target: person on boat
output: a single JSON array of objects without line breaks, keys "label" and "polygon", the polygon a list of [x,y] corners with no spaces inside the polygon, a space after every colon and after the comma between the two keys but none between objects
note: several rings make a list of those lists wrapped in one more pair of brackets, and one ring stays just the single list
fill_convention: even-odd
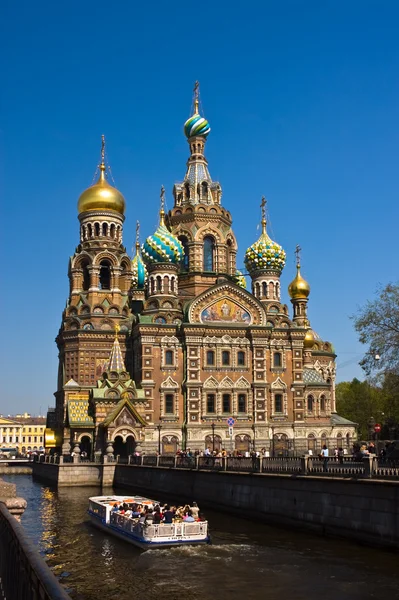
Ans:
[{"label": "person on boat", "polygon": [[173,523],[173,520],[174,514],[170,509],[169,505],[165,505],[165,509],[163,515],[163,522],[167,524],[169,524]]},{"label": "person on boat", "polygon": [[112,512],[117,512],[119,509],[118,504],[115,502],[111,511]]},{"label": "person on boat", "polygon": [[149,525],[150,525],[153,523],[154,519],[153,509],[151,508],[149,508],[146,515],[145,519],[145,523]]},{"label": "person on boat", "polygon": [[156,524],[160,524],[162,519],[162,517],[159,505],[157,505],[154,510],[153,517],[153,523]]},{"label": "person on boat", "polygon": [[132,516],[133,518],[137,518],[140,517],[140,505],[135,504],[133,505]]},{"label": "person on boat", "polygon": [[193,502],[191,508],[190,506],[191,513],[195,520],[199,518],[199,508],[196,502]]},{"label": "person on boat", "polygon": [[192,515],[191,510],[189,510],[187,514],[184,516],[183,521],[186,522],[194,522],[195,520],[195,519]]}]

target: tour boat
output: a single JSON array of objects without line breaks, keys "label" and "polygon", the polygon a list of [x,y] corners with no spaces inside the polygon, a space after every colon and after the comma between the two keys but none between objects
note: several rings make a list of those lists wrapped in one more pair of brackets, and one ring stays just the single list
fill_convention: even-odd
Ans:
[{"label": "tour boat", "polygon": [[136,504],[147,505],[150,509],[158,503],[153,500],[139,496],[102,496],[89,498],[89,506],[88,513],[93,524],[98,527],[143,549],[163,547],[170,547],[180,545],[192,545],[209,543],[208,526],[208,521],[181,522],[154,524],[142,524],[135,518],[128,517],[112,510],[115,504],[120,505],[124,503],[129,505]]}]

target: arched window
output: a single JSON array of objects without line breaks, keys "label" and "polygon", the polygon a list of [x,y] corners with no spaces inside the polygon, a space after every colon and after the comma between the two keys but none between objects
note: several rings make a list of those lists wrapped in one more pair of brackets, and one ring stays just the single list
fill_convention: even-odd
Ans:
[{"label": "arched window", "polygon": [[110,235],[113,240],[115,237],[115,224],[111,224],[110,231]]},{"label": "arched window", "polygon": [[227,243],[226,252],[226,261],[227,273],[233,275],[234,275],[233,271],[232,258],[232,241],[228,239]]},{"label": "arched window", "polygon": [[110,262],[107,260],[103,260],[100,264],[99,286],[101,290],[110,289],[111,287],[111,277]]},{"label": "arched window", "polygon": [[240,366],[245,366],[245,352],[241,351],[238,351],[237,354],[237,365]]},{"label": "arched window", "polygon": [[215,270],[214,260],[215,248],[215,243],[213,238],[209,236],[206,236],[203,241],[203,267],[204,271],[211,272]]},{"label": "arched window", "polygon": [[202,182],[201,187],[201,195],[202,199],[207,199],[208,195],[208,186],[207,182]]},{"label": "arched window", "polygon": [[83,262],[82,265],[83,275],[82,288],[84,291],[88,291],[90,287],[90,273],[88,268],[89,264],[88,262]]},{"label": "arched window", "polygon": [[313,411],[314,403],[314,399],[312,395],[308,395],[307,400],[307,410],[311,412]]},{"label": "arched window", "polygon": [[277,368],[278,368],[282,367],[282,357],[281,353],[277,352],[275,352],[273,356],[273,366]]},{"label": "arched window", "polygon": [[186,199],[189,199],[190,197],[190,186],[188,182],[186,182],[185,185],[185,193]]},{"label": "arched window", "polygon": [[90,222],[87,227],[88,231],[88,237],[91,238],[93,237],[93,232],[92,225]]},{"label": "arched window", "polygon": [[277,413],[282,413],[283,411],[283,395],[281,394],[275,394],[274,399],[274,412]]},{"label": "arched window", "polygon": [[189,271],[189,250],[188,241],[187,237],[183,236],[181,236],[178,238],[183,246],[184,254],[181,265],[181,270],[186,272]]},{"label": "arched window", "polygon": [[156,290],[157,292],[161,292],[162,288],[162,280],[161,276],[158,275],[156,279]]},{"label": "arched window", "polygon": [[166,350],[165,353],[165,364],[168,365],[173,365],[174,363],[174,352],[171,350]]},{"label": "arched window", "polygon": [[229,366],[230,364],[230,352],[228,351],[222,351],[222,365],[225,366]]},{"label": "arched window", "polygon": [[323,394],[321,397],[320,395],[320,410],[324,412],[326,409],[326,398]]},{"label": "arched window", "polygon": [[97,221],[94,225],[95,231],[95,235],[98,236],[100,235],[100,226],[98,222]]},{"label": "arched window", "polygon": [[105,237],[107,234],[107,225],[108,224],[104,223],[102,225],[102,235]]},{"label": "arched window", "polygon": [[266,282],[262,282],[262,293],[263,297],[267,298],[267,284]]},{"label": "arched window", "polygon": [[212,350],[208,350],[206,354],[206,362],[207,366],[214,366],[215,362],[215,352]]}]

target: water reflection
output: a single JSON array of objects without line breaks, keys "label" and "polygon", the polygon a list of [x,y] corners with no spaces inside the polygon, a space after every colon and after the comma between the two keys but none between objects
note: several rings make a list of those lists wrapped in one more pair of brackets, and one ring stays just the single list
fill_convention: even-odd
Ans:
[{"label": "water reflection", "polygon": [[97,488],[75,488],[55,490],[32,481],[29,476],[10,476],[4,479],[16,483],[18,494],[28,499],[28,507],[22,519],[23,524],[58,577],[65,584],[73,600],[97,600],[105,596],[109,600],[200,600],[227,597],[231,600],[280,600],[283,596],[293,600],[324,599],[363,600],[377,598],[399,598],[398,555],[371,549],[340,541],[279,529],[217,513],[206,512],[210,521],[213,544],[209,546],[186,547],[152,550],[144,552],[93,527],[87,520],[87,497],[100,493]]}]

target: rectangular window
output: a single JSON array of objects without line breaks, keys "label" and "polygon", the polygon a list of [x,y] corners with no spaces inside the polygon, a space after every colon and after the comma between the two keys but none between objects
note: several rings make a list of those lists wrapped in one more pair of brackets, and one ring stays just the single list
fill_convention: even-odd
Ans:
[{"label": "rectangular window", "polygon": [[230,364],[230,352],[228,351],[222,351],[222,365],[225,366],[229,366]]},{"label": "rectangular window", "polygon": [[37,441],[37,436],[34,436],[34,443],[38,442]]},{"label": "rectangular window", "polygon": [[28,436],[28,442],[31,443],[31,436]]},{"label": "rectangular window", "polygon": [[215,413],[215,395],[213,394],[208,394],[207,397],[207,413]]},{"label": "rectangular window", "polygon": [[22,438],[22,442],[25,443],[26,441],[26,439],[24,435]]},{"label": "rectangular window", "polygon": [[206,352],[206,364],[209,366],[214,366],[215,362],[215,352],[211,350]]},{"label": "rectangular window", "polygon": [[174,364],[174,360],[173,351],[169,350],[168,350],[166,351],[165,352],[165,364],[168,365],[172,365]]},{"label": "rectangular window", "polygon": [[274,399],[274,409],[275,413],[282,413],[283,411],[283,398],[282,394],[275,394]]},{"label": "rectangular window", "polygon": [[239,394],[238,397],[238,411],[239,413],[243,413],[247,412],[246,405],[246,395],[244,394]]},{"label": "rectangular window", "polygon": [[231,411],[231,398],[230,394],[223,394],[222,400],[223,408],[223,413],[230,413]]},{"label": "rectangular window", "polygon": [[165,413],[168,414],[173,414],[174,412],[174,394],[166,394],[165,397]]},{"label": "rectangular window", "polygon": [[239,351],[237,354],[237,365],[240,366],[244,366],[245,364],[245,354],[243,351]]},{"label": "rectangular window", "polygon": [[282,366],[282,357],[281,353],[276,352],[275,354],[274,352],[273,362],[273,366],[279,368]]},{"label": "rectangular window", "polygon": [[40,442],[43,442],[43,436],[40,436]]},{"label": "rectangular window", "polygon": [[20,437],[16,436],[15,441],[17,443],[19,443],[19,438]]},{"label": "rectangular window", "polygon": [[30,434],[32,430],[30,426],[28,430],[29,432]]}]

